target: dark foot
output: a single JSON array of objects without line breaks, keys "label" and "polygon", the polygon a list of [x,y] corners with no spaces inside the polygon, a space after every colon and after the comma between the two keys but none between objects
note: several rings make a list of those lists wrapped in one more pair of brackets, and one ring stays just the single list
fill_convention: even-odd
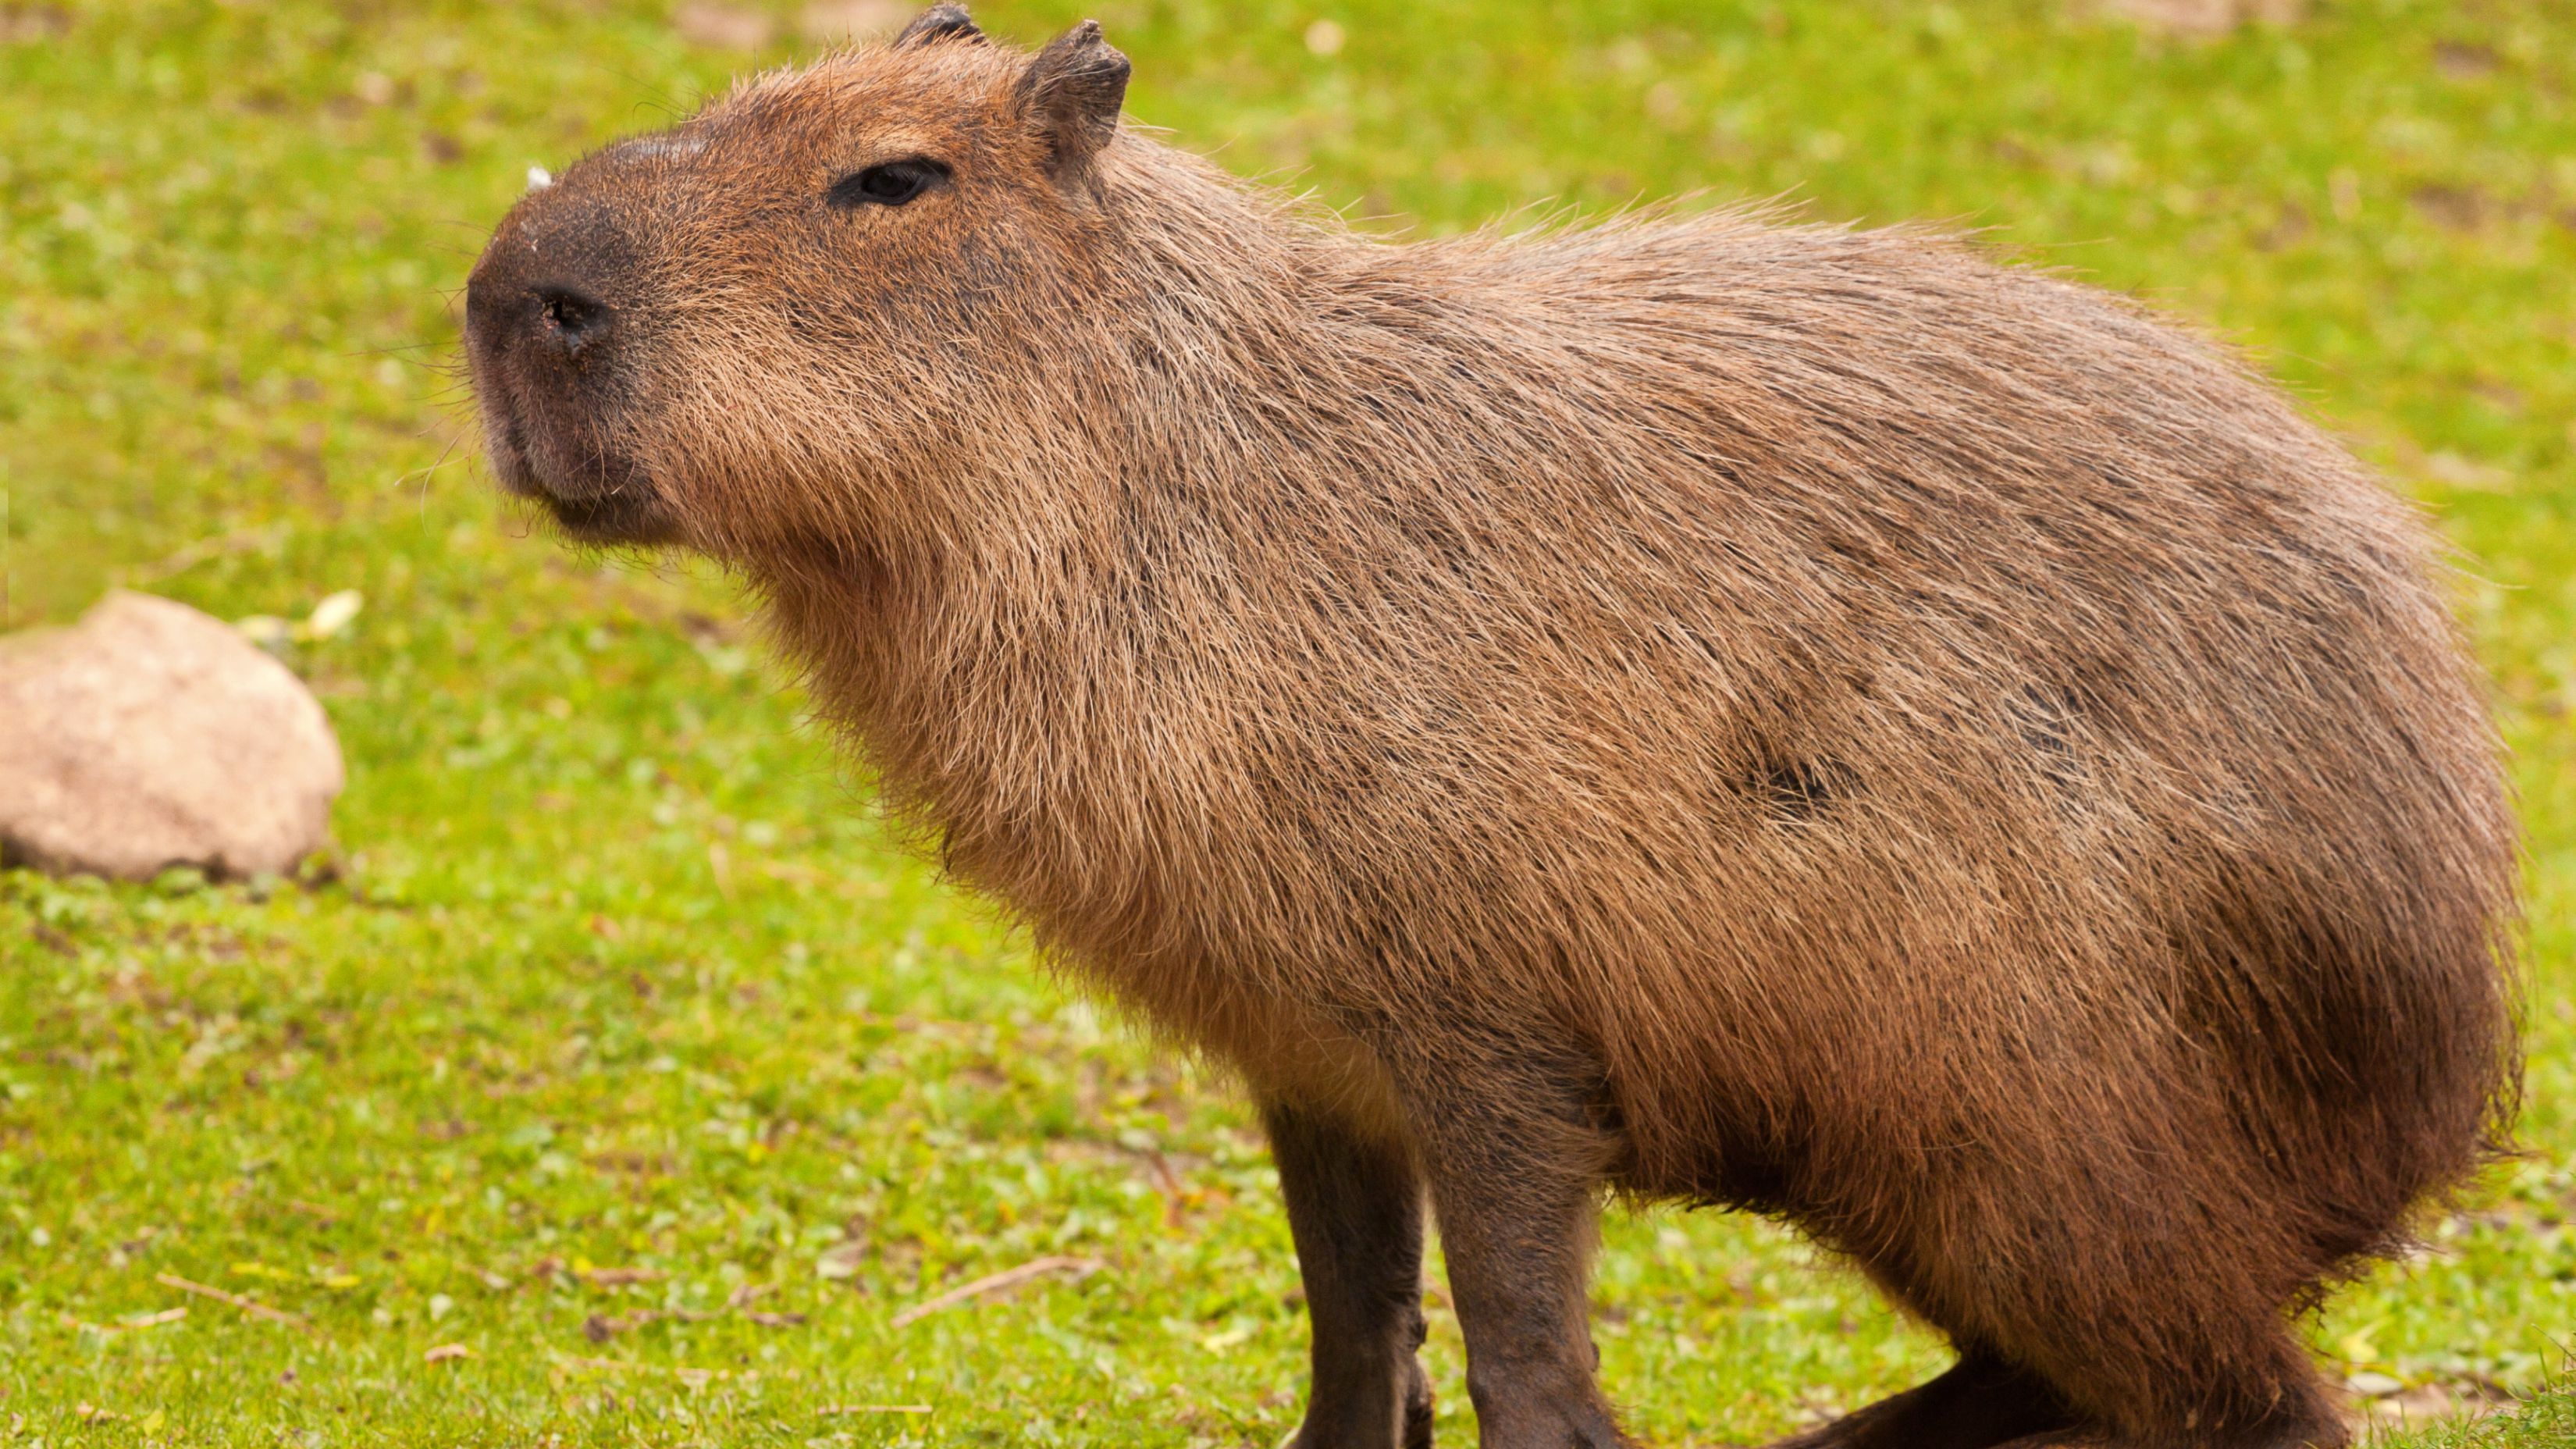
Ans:
[{"label": "dark foot", "polygon": [[2024,1449],[2058,1441],[2052,1435],[2073,1434],[2077,1423],[2040,1381],[1983,1355],[1971,1355],[1937,1378],[1824,1425],[1776,1443],[1772,1449],[1991,1449],[2008,1444]]},{"label": "dark foot", "polygon": [[[1402,1419],[1396,1442],[1402,1449],[1432,1449],[1434,1403],[1428,1380],[1418,1361],[1408,1363],[1402,1394]],[[1375,1442],[1368,1426],[1339,1418],[1328,1421],[1318,1418],[1310,1408],[1309,1416],[1289,1443],[1289,1449],[1343,1449]]]},{"label": "dark foot", "polygon": [[2342,1449],[2352,1441],[2351,1430],[2339,1420],[2322,1421],[2303,1419],[2297,1424],[2268,1424],[2253,1430],[2198,1435],[2182,1441],[2165,1435],[2149,1440],[2104,1433],[2066,1430],[2038,1433],[2006,1441],[1994,1449],[2158,1449],[2175,1442],[2191,1442],[2195,1449]]}]

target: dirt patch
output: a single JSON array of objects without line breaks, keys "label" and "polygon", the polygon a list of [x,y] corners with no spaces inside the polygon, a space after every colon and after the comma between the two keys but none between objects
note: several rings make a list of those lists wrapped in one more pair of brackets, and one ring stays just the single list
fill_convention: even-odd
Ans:
[{"label": "dirt patch", "polygon": [[926,7],[908,0],[826,0],[806,6],[799,14],[797,28],[803,38],[820,46],[880,38],[897,30]]},{"label": "dirt patch", "polygon": [[2495,51],[2484,45],[2455,42],[2444,42],[2436,47],[2434,57],[2436,70],[2447,79],[2458,81],[2473,80],[2491,74],[2498,68],[2499,60]]},{"label": "dirt patch", "polygon": [[694,3],[682,6],[673,16],[674,29],[689,43],[715,49],[759,50],[774,40],[778,26],[774,17],[760,11],[718,4]]},{"label": "dirt patch", "polygon": [[2099,10],[2128,19],[2146,28],[2187,36],[2219,36],[2250,23],[2287,26],[2304,18],[2307,0],[2095,0]]},{"label": "dirt patch", "polygon": [[70,31],[72,18],[68,10],[58,5],[34,5],[0,4],[0,45],[40,42],[59,38]]},{"label": "dirt patch", "polygon": [[2443,185],[2425,185],[2411,191],[2408,199],[2416,211],[2437,226],[2456,232],[2472,232],[2480,229],[2493,209],[2491,199],[2473,188]]},{"label": "dirt patch", "polygon": [[2409,1386],[2390,1376],[2358,1373],[2347,1381],[2357,1396],[2357,1416],[2365,1422],[2401,1429],[2421,1429],[2443,1421],[2483,1418],[2510,1408],[2515,1400],[2507,1390],[2489,1380],[2475,1379],[2424,1382]]}]

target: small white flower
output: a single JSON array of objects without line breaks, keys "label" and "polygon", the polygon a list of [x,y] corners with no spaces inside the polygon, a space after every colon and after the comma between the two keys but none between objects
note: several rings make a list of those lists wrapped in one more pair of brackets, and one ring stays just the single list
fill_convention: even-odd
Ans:
[{"label": "small white flower", "polygon": [[532,192],[550,187],[553,183],[553,176],[544,166],[532,165],[527,170],[527,189]]}]

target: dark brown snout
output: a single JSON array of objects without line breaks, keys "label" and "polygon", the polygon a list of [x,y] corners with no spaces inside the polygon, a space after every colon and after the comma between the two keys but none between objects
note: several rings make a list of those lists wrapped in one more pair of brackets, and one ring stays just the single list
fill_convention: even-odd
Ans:
[{"label": "dark brown snout", "polygon": [[465,326],[468,360],[495,472],[510,491],[540,500],[570,532],[595,542],[662,542],[670,532],[663,497],[625,437],[637,404],[634,349],[641,312],[633,245],[618,219],[617,177],[593,162],[559,184],[532,192],[499,228],[469,277]]}]

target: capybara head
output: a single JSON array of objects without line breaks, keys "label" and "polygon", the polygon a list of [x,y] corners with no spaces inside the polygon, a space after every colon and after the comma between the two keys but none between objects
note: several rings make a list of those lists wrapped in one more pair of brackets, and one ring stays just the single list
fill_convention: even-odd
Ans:
[{"label": "capybara head", "polygon": [[1087,21],[1031,57],[987,41],[959,7],[936,7],[891,42],[749,81],[678,127],[604,148],[530,193],[500,226],[469,278],[466,346],[490,455],[504,485],[543,504],[575,536],[603,543],[682,543],[722,555],[792,546],[800,533],[843,538],[875,532],[872,512],[989,432],[991,388],[978,382],[998,361],[1049,352],[1080,297],[1096,215],[1097,157],[1114,137],[1130,66]]}]

